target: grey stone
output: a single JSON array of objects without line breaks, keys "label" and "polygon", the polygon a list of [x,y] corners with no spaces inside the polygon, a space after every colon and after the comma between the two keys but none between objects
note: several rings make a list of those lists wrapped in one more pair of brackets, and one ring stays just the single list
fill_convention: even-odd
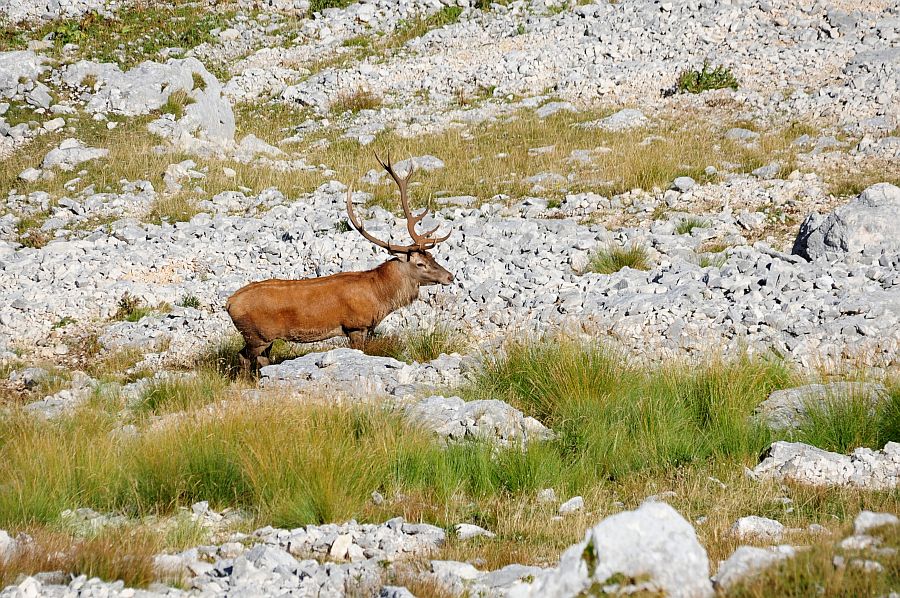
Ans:
[{"label": "grey stone", "polygon": [[792,252],[811,260],[825,256],[827,252],[856,253],[868,250],[900,251],[900,221],[895,217],[900,211],[900,188],[888,183],[879,183],[868,188],[855,199],[835,210],[825,217],[812,212],[803,223],[794,244]]},{"label": "grey stone", "polygon": [[42,168],[46,169],[53,168],[58,168],[64,171],[71,171],[79,164],[84,162],[106,157],[109,153],[108,149],[86,147],[84,143],[76,139],[68,138],[60,143],[58,147],[50,151],[44,158],[42,164]]},{"label": "grey stone", "polygon": [[696,181],[692,178],[688,176],[682,176],[674,179],[673,183],[673,187],[680,192],[684,192],[688,191],[696,186]]},{"label": "grey stone", "polygon": [[758,540],[772,542],[779,542],[782,538],[786,531],[785,527],[779,522],[775,520],[763,517],[755,516],[746,516],[737,520],[731,529],[731,534],[742,540]]},{"label": "grey stone", "polygon": [[560,505],[558,511],[560,515],[570,514],[582,510],[584,507],[584,499],[580,496],[575,496]]},{"label": "grey stone", "polygon": [[643,126],[649,121],[646,117],[640,110],[634,109],[622,109],[614,114],[599,120],[580,125],[585,128],[597,128],[608,131],[617,132],[639,127]]},{"label": "grey stone", "polygon": [[495,534],[477,525],[464,523],[461,523],[454,526],[454,530],[457,536],[461,540],[468,540],[476,537],[483,536],[489,538],[495,537]]},{"label": "grey stone", "polygon": [[895,526],[900,525],[900,519],[897,515],[890,513],[880,513],[864,510],[859,513],[854,520],[854,534],[860,535],[866,534],[872,530],[884,526]]},{"label": "grey stone", "polygon": [[714,581],[716,588],[727,592],[738,584],[760,573],[795,554],[793,547],[788,546],[772,548],[762,548],[750,546],[739,546],[726,561],[721,561]]}]

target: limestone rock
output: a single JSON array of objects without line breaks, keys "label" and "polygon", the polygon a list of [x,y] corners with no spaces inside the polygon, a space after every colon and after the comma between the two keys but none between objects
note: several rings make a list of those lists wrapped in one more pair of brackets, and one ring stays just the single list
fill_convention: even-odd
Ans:
[{"label": "limestone rock", "polygon": [[824,218],[812,212],[802,224],[793,246],[793,253],[812,260],[822,257],[828,252],[855,253],[868,251],[900,252],[900,221],[896,216],[900,211],[900,188],[888,183],[878,183],[864,190],[857,198],[838,208]]}]

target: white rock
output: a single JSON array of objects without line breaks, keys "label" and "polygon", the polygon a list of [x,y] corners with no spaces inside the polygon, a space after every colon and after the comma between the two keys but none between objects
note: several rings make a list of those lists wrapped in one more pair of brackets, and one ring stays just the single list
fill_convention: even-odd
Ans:
[{"label": "white rock", "polygon": [[786,531],[784,526],[779,522],[772,519],[756,516],[747,516],[739,519],[734,523],[731,529],[731,534],[738,538],[743,540],[750,539],[775,542],[779,542]]},{"label": "white rock", "polygon": [[854,533],[858,535],[862,534],[866,534],[873,529],[884,526],[893,526],[900,525],[900,519],[897,515],[890,513],[880,513],[864,510],[857,515],[854,521]]},{"label": "white rock", "polygon": [[464,523],[461,523],[456,525],[454,529],[457,536],[460,540],[466,540],[481,536],[489,538],[495,537],[495,534],[477,525]]},{"label": "white rock", "polygon": [[582,510],[584,506],[584,499],[580,496],[576,496],[561,504],[558,510],[559,514],[564,515],[576,512]]},{"label": "white rock", "polygon": [[584,541],[574,545],[563,553],[558,567],[536,577],[533,583],[513,586],[507,593],[508,598],[541,597],[572,597],[584,592],[594,584],[603,586],[615,579],[640,580],[636,583],[619,582],[616,591],[628,594],[637,591],[660,592],[671,598],[707,598],[714,594],[709,578],[709,564],[706,552],[698,541],[692,526],[666,503],[644,503],[638,510],[620,513],[609,517],[587,532]]}]

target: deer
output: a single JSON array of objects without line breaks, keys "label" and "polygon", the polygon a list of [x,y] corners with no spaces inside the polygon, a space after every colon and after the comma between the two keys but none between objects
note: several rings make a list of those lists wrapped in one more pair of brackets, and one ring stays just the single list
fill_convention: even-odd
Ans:
[{"label": "deer", "polygon": [[436,245],[448,239],[450,232],[440,237],[434,236],[439,226],[420,234],[415,228],[429,212],[427,208],[415,215],[409,205],[407,185],[415,170],[413,164],[404,178],[395,172],[389,156],[386,163],[376,154],[377,160],[398,186],[401,205],[412,244],[406,245],[388,243],[370,234],[354,212],[352,204],[352,187],[347,187],[346,210],[352,227],[374,245],[387,250],[392,257],[375,268],[364,271],[350,271],[306,279],[270,279],[251,283],[239,289],[227,299],[226,310],[245,343],[239,355],[244,372],[269,365],[271,345],[278,339],[303,343],[317,342],[343,335],[348,338],[351,348],[362,349],[373,330],[391,313],[410,304],[418,298],[420,287],[438,284],[446,286],[454,282],[454,275],[438,263],[430,252]]}]

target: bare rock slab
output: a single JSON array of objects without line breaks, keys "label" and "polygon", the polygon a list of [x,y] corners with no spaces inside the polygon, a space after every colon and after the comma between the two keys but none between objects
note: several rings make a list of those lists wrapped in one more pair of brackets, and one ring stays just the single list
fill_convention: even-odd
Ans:
[{"label": "bare rock slab", "polygon": [[900,477],[900,443],[888,442],[882,450],[859,448],[848,456],[823,450],[806,444],[779,441],[772,444],[763,454],[760,463],[751,471],[754,477],[791,481],[814,486],[848,486],[874,490],[886,490],[896,488]]}]

